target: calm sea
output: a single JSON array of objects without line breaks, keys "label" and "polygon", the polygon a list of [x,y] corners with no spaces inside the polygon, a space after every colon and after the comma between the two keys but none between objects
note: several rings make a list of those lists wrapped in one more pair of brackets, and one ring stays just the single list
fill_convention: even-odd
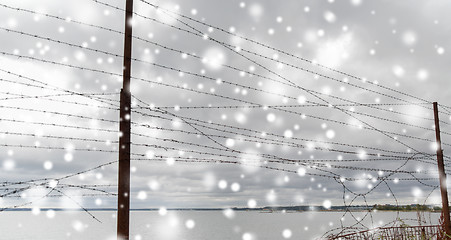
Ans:
[{"label": "calm sea", "polygon": [[[133,211],[131,215],[131,239],[136,240],[144,239],[161,240],[263,240],[290,239],[314,239],[319,237],[329,230],[340,226],[341,212],[303,212],[283,213],[279,212],[269,213],[255,212],[189,211],[169,211],[163,215],[157,212],[141,211]],[[48,240],[73,239],[87,239],[106,240],[115,239],[115,212],[105,211],[92,212],[99,222],[86,213],[77,211],[51,212],[42,211],[38,213],[26,212],[0,212],[0,239],[44,239]],[[377,225],[384,224],[396,218],[396,213],[390,212],[378,212],[373,214],[372,222]],[[416,219],[418,214],[414,212],[399,213],[401,218]],[[440,215],[436,213],[426,213],[425,217],[435,223]],[[344,223],[348,224],[355,221],[349,214],[344,219]],[[355,217],[362,217],[364,213],[356,212]],[[364,223],[371,224],[371,219],[367,218]],[[415,222],[407,222],[411,225],[416,225]]]}]

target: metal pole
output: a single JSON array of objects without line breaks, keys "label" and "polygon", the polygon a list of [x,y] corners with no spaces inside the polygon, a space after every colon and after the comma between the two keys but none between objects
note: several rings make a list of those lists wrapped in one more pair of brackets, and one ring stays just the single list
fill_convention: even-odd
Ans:
[{"label": "metal pole", "polygon": [[130,123],[131,119],[131,96],[130,87],[131,65],[132,35],[132,26],[131,22],[133,14],[133,0],[126,0],[125,25],[124,47],[123,70],[123,88],[121,89],[120,102],[120,125],[119,148],[118,191],[117,223],[117,239],[125,240],[129,240],[129,221],[130,199],[130,132],[131,127]]},{"label": "metal pole", "polygon": [[[449,205],[447,189],[446,176],[444,168],[443,153],[441,146],[441,142],[439,122],[439,118],[438,111],[437,102],[433,103],[434,112],[435,128],[436,134],[437,154],[437,158],[439,174],[440,188],[441,192],[442,204],[442,212],[444,219],[445,231],[447,235],[451,237]],[[448,237],[446,237],[446,239],[451,239]]]}]

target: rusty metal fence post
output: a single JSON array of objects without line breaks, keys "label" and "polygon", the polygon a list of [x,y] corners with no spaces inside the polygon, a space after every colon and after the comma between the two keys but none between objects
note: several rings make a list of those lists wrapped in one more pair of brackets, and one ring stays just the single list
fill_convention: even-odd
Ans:
[{"label": "rusty metal fence post", "polygon": [[129,232],[130,196],[130,165],[131,139],[130,135],[131,129],[131,93],[130,89],[131,67],[132,35],[133,0],[126,0],[125,25],[124,47],[123,66],[123,86],[120,97],[120,125],[119,148],[118,187],[117,225],[117,239],[129,240]]},{"label": "rusty metal fence post", "polygon": [[439,122],[438,106],[437,102],[433,102],[434,116],[435,123],[436,141],[436,147],[438,167],[439,175],[440,187],[442,202],[442,213],[444,218],[444,222],[445,232],[447,235],[446,239],[450,239],[451,234],[450,223],[450,219],[449,206],[447,188],[445,169],[444,170],[443,152],[441,146],[441,142]]}]

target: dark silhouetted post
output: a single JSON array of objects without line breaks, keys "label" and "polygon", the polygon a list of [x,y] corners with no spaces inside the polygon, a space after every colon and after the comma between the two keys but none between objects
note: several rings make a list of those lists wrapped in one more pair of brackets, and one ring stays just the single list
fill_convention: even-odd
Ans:
[{"label": "dark silhouetted post", "polygon": [[131,96],[130,87],[131,65],[132,33],[133,0],[126,0],[125,25],[124,50],[123,69],[123,86],[120,97],[120,127],[119,148],[119,158],[118,181],[118,199],[117,222],[117,239],[129,239],[129,221],[130,199],[130,150],[131,108]]},{"label": "dark silhouetted post", "polygon": [[[439,118],[438,111],[437,102],[434,102],[433,104],[434,112],[435,128],[436,134],[437,156],[439,175],[440,186],[442,202],[442,212],[444,219],[444,225],[446,234],[451,237],[449,205],[447,189],[446,176],[444,168],[443,153],[441,146],[441,142],[439,122]],[[448,237],[446,237],[446,239],[451,239]]]}]

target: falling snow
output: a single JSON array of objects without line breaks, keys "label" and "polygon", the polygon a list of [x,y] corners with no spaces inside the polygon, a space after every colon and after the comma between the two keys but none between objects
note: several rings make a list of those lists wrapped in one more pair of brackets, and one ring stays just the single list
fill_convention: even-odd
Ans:
[{"label": "falling snow", "polygon": [[[9,220],[10,211],[0,211],[0,217],[14,233],[37,235],[31,222],[52,226],[52,232],[63,225],[59,239],[80,239],[102,226],[115,227],[116,212],[98,213],[90,208],[116,208],[118,160],[119,142],[127,132],[118,132],[120,123],[128,120],[131,124],[131,209],[158,209],[131,213],[132,218],[140,214],[156,215],[133,227],[131,240],[147,239],[150,232],[161,239],[181,239],[220,225],[234,239],[304,239],[316,237],[340,226],[350,226],[360,219],[367,228],[384,226],[390,219],[370,222],[366,216],[336,215],[326,210],[345,204],[371,207],[375,204],[427,204],[434,207],[441,203],[439,191],[433,188],[438,182],[434,155],[437,151],[431,102],[439,101],[444,157],[449,149],[450,97],[448,73],[450,35],[445,23],[450,21],[441,3],[417,3],[414,9],[407,3],[373,2],[361,0],[309,2],[305,1],[277,2],[273,1],[207,1],[135,2],[136,15],[126,23],[133,28],[131,99],[131,113],[119,120],[119,103],[122,86],[123,2],[113,1],[107,5],[97,1],[47,1],[43,3],[28,0],[8,3],[0,7],[2,43],[0,62],[0,106],[2,110],[0,138],[1,184],[0,208],[27,208],[21,220]],[[278,206],[305,207],[301,212],[285,210],[275,213],[270,207]],[[174,211],[173,208],[214,208],[222,211]],[[79,209],[81,214],[66,215],[59,208]],[[266,229],[261,221],[278,218]],[[107,230],[103,237],[114,240],[114,232]],[[304,221],[287,220],[302,215]]]}]

